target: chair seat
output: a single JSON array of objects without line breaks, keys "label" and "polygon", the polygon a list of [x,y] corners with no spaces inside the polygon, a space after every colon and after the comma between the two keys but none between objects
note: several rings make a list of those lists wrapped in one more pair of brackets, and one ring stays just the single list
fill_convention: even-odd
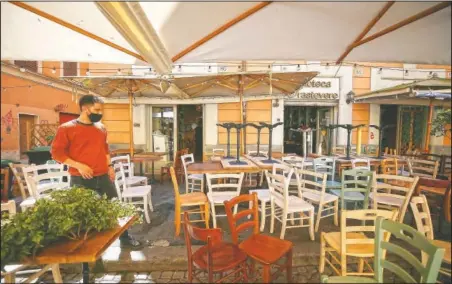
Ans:
[{"label": "chair seat", "polygon": [[331,276],[327,278],[327,281],[321,283],[378,283],[378,281],[373,278],[364,277],[356,276]]},{"label": "chair seat", "polygon": [[398,175],[407,176],[407,177],[410,176],[410,172],[408,171],[402,170],[398,170]]},{"label": "chair seat", "polygon": [[126,180],[127,185],[131,185],[138,184],[143,182],[147,182],[147,177],[143,176],[134,176],[130,177],[127,177]]},{"label": "chair seat", "polygon": [[204,193],[198,192],[193,192],[195,193],[191,193],[180,195],[180,200],[181,206],[185,206],[198,205],[203,204],[207,202],[207,197]]},{"label": "chair seat", "polygon": [[[303,198],[306,199],[307,199],[316,203],[319,203],[320,201],[320,194],[318,194],[310,192],[303,192]],[[326,193],[324,195],[324,202],[332,202],[336,200],[338,200],[338,196],[332,194]]]},{"label": "chair seat", "polygon": [[256,193],[259,201],[265,202],[269,202],[270,200],[270,193],[269,189],[257,189],[255,190],[251,190],[250,189],[249,194]]},{"label": "chair seat", "polygon": [[151,190],[151,186],[149,185],[145,186],[128,187],[125,191],[122,192],[122,196],[123,198],[140,197],[147,195]]},{"label": "chair seat", "polygon": [[[226,271],[238,266],[242,262],[246,261],[247,257],[246,253],[242,251],[235,245],[231,243],[223,242],[218,242],[213,245],[211,250],[212,260],[213,263],[212,268],[214,272],[219,272]],[[194,265],[198,268],[203,270],[207,270],[208,249],[206,244],[196,251],[193,255],[193,259]]]},{"label": "chair seat", "polygon": [[243,250],[247,255],[256,260],[264,264],[270,264],[274,263],[285,255],[293,247],[292,242],[273,237],[260,234],[255,234],[250,237],[239,244],[239,248]]},{"label": "chair seat", "polygon": [[335,181],[327,180],[326,184],[326,188],[341,188],[341,182]]},{"label": "chair seat", "polygon": [[[376,200],[378,204],[379,203],[394,206],[401,207],[403,204],[403,199],[395,197],[387,196],[377,196]],[[373,192],[369,194],[369,198],[373,200],[374,199],[373,194]]]},{"label": "chair seat", "polygon": [[288,208],[287,212],[290,213],[297,212],[314,211],[314,206],[301,198],[297,196],[290,195],[289,197],[288,204]]},{"label": "chair seat", "polygon": [[[349,244],[346,249],[347,251],[347,255],[356,256],[374,256],[374,244]],[[340,253],[341,249],[341,239],[340,232],[332,232],[324,234],[324,238],[327,243],[335,250]],[[355,232],[347,233],[347,238],[358,239],[367,239],[367,237],[362,233]]]},{"label": "chair seat", "polygon": [[36,204],[36,200],[35,198],[30,196],[31,197],[28,197],[20,203],[20,207],[26,208],[34,206],[35,202]]},{"label": "chair seat", "polygon": [[188,179],[192,179],[203,180],[203,174],[189,174],[188,177]]},{"label": "chair seat", "polygon": [[[361,192],[357,192],[349,191],[344,193],[344,199],[358,201],[363,201],[365,197]],[[333,189],[329,191],[331,192],[331,193],[339,197],[341,196],[341,190],[339,189]]]},{"label": "chair seat", "polygon": [[443,261],[449,264],[451,264],[451,243],[446,241],[438,240],[432,240],[433,244],[437,246],[445,249],[445,253],[443,259]]},{"label": "chair seat", "polygon": [[214,203],[217,204],[223,204],[225,200],[226,201],[230,200],[238,195],[237,194],[236,192],[214,192],[213,194],[209,192],[207,195],[209,201]]}]

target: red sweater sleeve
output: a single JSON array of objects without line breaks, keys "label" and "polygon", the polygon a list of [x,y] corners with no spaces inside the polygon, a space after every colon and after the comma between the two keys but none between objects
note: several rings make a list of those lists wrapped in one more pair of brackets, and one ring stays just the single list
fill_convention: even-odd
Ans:
[{"label": "red sweater sleeve", "polygon": [[51,149],[52,158],[57,161],[61,163],[65,162],[69,157],[68,152],[69,146],[69,141],[66,127],[59,127],[58,129],[55,137],[52,144]]}]

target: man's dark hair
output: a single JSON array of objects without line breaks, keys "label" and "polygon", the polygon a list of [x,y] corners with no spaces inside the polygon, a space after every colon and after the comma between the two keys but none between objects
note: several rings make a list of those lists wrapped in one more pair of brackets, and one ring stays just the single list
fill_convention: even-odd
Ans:
[{"label": "man's dark hair", "polygon": [[99,97],[91,95],[85,95],[79,99],[79,104],[80,110],[81,110],[83,106],[88,105],[93,105],[96,103],[104,104],[103,103],[103,102]]}]

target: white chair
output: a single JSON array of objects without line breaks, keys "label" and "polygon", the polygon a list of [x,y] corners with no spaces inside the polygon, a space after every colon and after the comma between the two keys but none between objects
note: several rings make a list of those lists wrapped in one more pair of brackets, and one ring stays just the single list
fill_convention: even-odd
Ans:
[{"label": "white chair", "polygon": [[[298,168],[299,169],[304,169],[305,165],[304,166],[304,161],[305,161],[303,157],[301,157],[293,155],[294,156],[288,156],[282,157],[283,164],[285,164],[289,166]],[[290,180],[289,187],[289,193],[291,193],[294,191],[290,188],[292,187],[296,187],[296,189],[295,193],[298,194],[298,188],[297,190],[298,184],[295,175],[292,175],[292,179]]]},{"label": "white chair", "polygon": [[371,170],[370,160],[368,159],[355,159],[351,160],[352,169],[358,169],[367,170]]},{"label": "white chair", "polygon": [[[221,215],[216,214],[215,206],[224,206],[224,202],[229,200],[240,195],[241,188],[244,176],[244,172],[239,174],[206,174],[206,178],[207,182],[208,190],[207,196],[210,203],[211,210],[213,219],[213,224],[215,229],[217,227],[216,216],[226,216],[225,214]],[[234,209],[234,215],[238,211],[236,206]],[[219,183],[219,181],[223,181],[226,183]]]},{"label": "white chair", "polygon": [[130,156],[128,155],[124,155],[122,156],[118,156],[111,158],[111,163],[114,165],[120,162],[123,164],[123,167],[125,171],[126,177],[126,183],[131,186],[136,185],[142,184],[143,185],[147,185],[148,183],[148,178],[144,176],[135,176],[134,171],[134,165],[130,160]]},{"label": "white chair", "polygon": [[14,200],[10,200],[7,202],[1,203],[1,212],[6,211],[8,211],[9,217],[11,217],[15,215],[16,213],[16,204]]},{"label": "white chair", "polygon": [[193,153],[189,154],[188,154],[181,156],[181,158],[184,170],[185,176],[185,181],[186,193],[192,192],[196,190],[203,192],[204,184],[204,178],[203,174],[187,174],[187,166],[193,163],[194,163],[194,157]]},{"label": "white chair", "polygon": [[[260,148],[259,153],[260,155],[266,158],[268,158],[268,151],[264,150],[261,150]],[[256,155],[258,154],[257,150],[248,150],[247,153],[249,155],[254,156],[252,155]]]},{"label": "white chair", "polygon": [[22,167],[22,173],[23,177],[26,187],[29,196],[20,203],[21,212],[35,205],[37,193],[35,191],[35,190],[39,192],[43,189],[48,189],[49,184],[56,182],[57,183],[61,180],[49,179],[45,179],[38,182],[40,183],[31,185],[30,183],[35,183],[32,181],[30,182],[30,178],[38,175],[38,172],[43,171],[48,173],[52,173],[63,172],[65,166],[61,164],[44,164],[42,165],[33,165],[26,167]]},{"label": "white chair", "polygon": [[[274,220],[276,219],[282,223],[282,227],[280,237],[280,239],[284,239],[286,229],[290,228],[305,227],[309,227],[309,231],[311,240],[314,240],[314,206],[301,198],[301,196],[297,196],[289,195],[288,186],[289,188],[289,181],[292,177],[294,169],[290,169],[290,170],[286,177],[284,174],[275,174],[276,170],[275,168],[276,164],[273,164],[273,173],[271,174],[266,171],[267,181],[270,189],[271,215],[271,225],[270,232],[273,233],[274,229]],[[287,221],[291,221],[291,226],[287,226]],[[295,217],[295,214],[300,214],[299,218]],[[297,225],[294,225],[297,221],[301,222]],[[303,221],[307,219],[307,224]]]},{"label": "white chair", "polygon": [[[117,163],[119,164],[114,165],[115,173],[115,185],[117,192],[119,200],[124,201],[131,204],[138,205],[143,205],[146,222],[150,224],[150,219],[147,207],[153,212],[153,209],[151,195],[151,189],[152,189],[150,185],[138,186],[130,186],[125,182],[126,178],[125,170],[121,162]],[[133,201],[133,198],[137,198],[141,201]]]},{"label": "white chair", "polygon": [[[260,231],[263,232],[265,228],[266,218],[267,216],[271,216],[271,212],[267,213],[267,211],[271,208],[270,201],[270,193],[269,189],[257,189],[253,190],[249,190],[249,194],[257,193],[258,203],[259,201],[261,205],[257,210],[261,212],[261,216],[260,221],[261,219]],[[249,205],[249,209],[252,209],[252,202],[250,202]],[[250,216],[247,217],[250,218]]]},{"label": "white chair", "polygon": [[215,160],[216,159],[212,159],[213,158],[220,158],[220,159],[225,156],[226,156],[226,153],[224,149],[220,148],[214,148],[212,152],[212,156],[211,156],[211,160]]},{"label": "white chair", "polygon": [[[339,200],[338,196],[332,194],[326,193],[327,173],[318,173],[310,171],[304,170],[300,170],[296,169],[296,175],[299,189],[301,197],[311,203],[318,206],[316,223],[315,226],[315,231],[317,232],[319,227],[320,219],[325,218],[330,216],[334,216],[334,224],[338,227],[338,210]],[[322,213],[327,211],[327,214],[322,216]],[[333,213],[330,213],[332,209]]]},{"label": "white chair", "polygon": [[[46,197],[51,191],[56,190],[68,189],[70,186],[70,181],[71,177],[68,172],[64,171],[58,172],[49,172],[32,176],[26,177],[29,185],[34,195],[33,195],[36,200]],[[66,178],[66,181],[63,180]],[[50,181],[52,182],[45,182]]]},{"label": "white chair", "polygon": [[408,165],[410,176],[414,176],[425,177],[435,179],[438,172],[439,165],[439,161],[420,160],[418,159],[409,159],[408,161]]},{"label": "white chair", "polygon": [[321,158],[317,158],[313,160],[313,164],[314,170],[317,173],[326,173],[327,175],[326,189],[336,189],[341,188],[341,182],[335,181],[335,167],[336,163],[335,158],[329,157],[323,157]]},{"label": "white chair", "polygon": [[383,208],[391,210],[396,209],[399,211],[397,221],[403,224],[404,217],[409,203],[419,178],[420,177],[408,177],[392,175],[376,174],[373,180],[373,191],[369,195],[373,209]]}]

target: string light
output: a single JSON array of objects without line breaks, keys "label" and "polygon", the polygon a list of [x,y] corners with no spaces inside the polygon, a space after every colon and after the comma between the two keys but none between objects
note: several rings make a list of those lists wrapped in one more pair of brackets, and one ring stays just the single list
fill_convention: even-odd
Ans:
[{"label": "string light", "polygon": [[329,63],[326,63],[326,70],[330,69],[329,68]]},{"label": "string light", "polygon": [[382,74],[382,70],[384,69],[380,67],[378,71],[378,74]]},{"label": "string light", "polygon": [[209,72],[213,71],[211,70],[211,66],[209,64],[208,68],[208,72]]},{"label": "string light", "polygon": [[25,72],[25,68],[21,67],[19,70],[22,72]]},{"label": "string light", "polygon": [[297,65],[297,70],[299,71],[301,68],[300,64]]},{"label": "string light", "polygon": [[90,74],[90,69],[88,68],[86,72],[86,75],[90,76],[91,72]]},{"label": "string light", "polygon": [[121,75],[121,69],[119,67],[117,70],[117,75]]},{"label": "string light", "polygon": [[57,68],[53,67],[51,72],[54,74],[56,73],[56,69]]},{"label": "string light", "polygon": [[408,76],[409,72],[408,70],[405,70],[404,74],[406,75],[404,76]]}]

